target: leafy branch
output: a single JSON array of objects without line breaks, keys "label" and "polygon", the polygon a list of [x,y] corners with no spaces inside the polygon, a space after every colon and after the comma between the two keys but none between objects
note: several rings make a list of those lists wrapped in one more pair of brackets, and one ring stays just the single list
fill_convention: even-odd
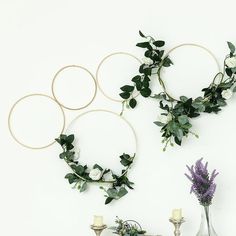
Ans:
[{"label": "leafy branch", "polygon": [[[202,89],[203,95],[196,98],[182,96],[178,99],[174,98],[169,94],[161,77],[161,71],[163,67],[168,67],[173,64],[168,55],[164,55],[163,47],[166,43],[161,40],[156,40],[151,36],[145,36],[140,30],[139,32],[140,36],[146,40],[136,45],[144,49],[145,62],[139,67],[139,74],[132,78],[133,85],[125,85],[121,88],[122,92],[119,94],[123,99],[121,116],[122,115],[125,107],[130,108],[135,108],[137,104],[136,98],[134,95],[137,91],[145,98],[151,97],[158,100],[161,110],[163,110],[158,120],[154,122],[156,125],[161,127],[162,139],[164,146],[163,150],[165,151],[168,145],[174,146],[174,143],[181,145],[184,137],[188,137],[191,134],[198,138],[198,135],[191,130],[192,126],[191,119],[200,116],[201,113],[213,113],[217,114],[227,104],[226,100],[229,99],[236,90],[235,86],[236,80],[235,76],[236,72],[236,62],[235,47],[233,43],[227,42],[230,52],[225,58],[224,63],[224,71],[217,73],[212,82],[208,87]],[[153,95],[150,86],[152,75],[156,75],[163,90],[160,94]]]},{"label": "leafy branch", "polygon": [[[62,153],[60,153],[59,157],[64,160],[71,170],[72,172],[67,174],[65,177],[70,184],[74,184],[74,188],[77,188],[80,192],[84,192],[87,188],[89,183],[107,184],[112,186],[107,189],[106,190],[103,186],[99,187],[106,192],[106,199],[105,204],[107,204],[114,200],[118,200],[127,194],[128,192],[126,188],[133,189],[132,185],[135,184],[129,180],[127,176],[129,170],[134,161],[135,155],[131,156],[128,154],[124,153],[119,157],[121,165],[124,167],[122,170],[120,175],[116,175],[111,169],[106,168],[102,168],[100,165],[96,164],[90,169],[87,165],[83,165],[78,162],[75,157],[76,152],[75,152],[73,143],[74,141],[74,134],[69,135],[61,134],[59,138],[54,139],[59,143],[62,148]],[[112,178],[110,179],[106,176],[111,176]]]},{"label": "leafy branch", "polygon": [[[236,80],[235,76],[236,70],[236,61],[235,48],[232,43],[228,42],[228,45],[230,49],[230,54],[226,56],[224,63],[224,71],[222,74],[221,72],[217,73],[209,87],[202,89],[203,95],[194,99],[192,98],[188,98],[185,96],[181,96],[179,100],[174,99],[165,91],[152,97],[159,100],[160,108],[165,111],[160,115],[165,117],[164,122],[158,121],[153,122],[157,125],[161,127],[161,131],[163,139],[162,142],[166,144],[163,149],[165,151],[167,146],[170,144],[172,147],[174,142],[180,146],[184,137],[188,137],[189,134],[191,134],[198,138],[198,135],[191,131],[191,126],[190,119],[200,116],[201,113],[213,113],[217,114],[222,108],[227,105],[227,100],[232,96],[233,92],[236,92],[235,84]],[[162,81],[160,77],[159,80]]]},{"label": "leafy branch", "polygon": [[143,235],[147,232],[144,230],[143,231],[139,223],[133,220],[127,220],[125,221],[116,217],[115,224],[116,222],[116,226],[110,227],[109,229],[113,230],[113,233],[122,236],[136,236]]},{"label": "leafy branch", "polygon": [[169,57],[164,57],[164,50],[162,49],[165,44],[165,42],[161,40],[156,40],[150,36],[145,36],[140,30],[139,32],[140,36],[146,40],[139,43],[135,46],[146,49],[144,55],[146,59],[143,64],[139,68],[139,73],[130,80],[134,83],[131,85],[125,85],[120,88],[121,90],[120,97],[124,99],[123,102],[121,115],[124,110],[124,106],[126,103],[127,108],[135,108],[137,104],[137,101],[134,95],[135,92],[139,92],[144,98],[150,97],[152,91],[150,87],[150,83],[152,75],[156,74],[161,66],[168,67],[173,64]]}]

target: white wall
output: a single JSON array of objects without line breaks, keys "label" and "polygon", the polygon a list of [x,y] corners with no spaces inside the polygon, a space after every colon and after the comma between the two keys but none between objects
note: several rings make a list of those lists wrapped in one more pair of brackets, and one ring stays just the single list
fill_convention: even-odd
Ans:
[{"label": "white wall", "polygon": [[[40,92],[51,95],[50,86],[53,75],[60,67],[70,64],[80,64],[90,69],[94,75],[97,65],[104,56],[115,51],[128,51],[141,58],[142,50],[134,46],[139,40],[138,29],[167,41],[167,50],[182,42],[192,42],[201,44],[212,50],[221,62],[228,51],[226,41],[236,42],[235,21],[235,1],[191,1],[187,0],[171,1],[110,1],[106,0],[92,1],[63,1],[1,0],[0,5],[0,25],[1,33],[0,54],[1,104],[0,108],[1,120],[0,126],[1,130],[0,200],[0,234],[5,236],[22,235],[26,236],[73,235],[94,235],[89,228],[93,214],[103,214],[107,224],[112,225],[116,215],[125,218],[138,220],[151,233],[158,233],[164,235],[171,235],[173,230],[168,220],[172,208],[181,207],[187,222],[182,227],[183,235],[195,235],[198,228],[200,217],[199,206],[194,196],[189,195],[189,182],[184,178],[185,164],[191,164],[201,157],[209,161],[209,167],[218,169],[220,174],[217,178],[218,187],[212,208],[215,228],[219,235],[236,235],[236,230],[233,224],[236,210],[235,200],[236,196],[235,179],[235,138],[236,126],[235,97],[230,101],[228,106],[218,115],[204,115],[193,121],[195,131],[200,135],[200,139],[190,138],[184,142],[183,147],[170,148],[166,153],[162,152],[159,129],[152,124],[160,110],[155,101],[139,99],[140,103],[135,111],[126,112],[125,116],[135,127],[139,140],[139,149],[138,158],[130,177],[135,183],[135,189],[123,199],[109,206],[103,204],[104,199],[99,189],[94,185],[85,194],[80,194],[71,188],[63,177],[67,172],[67,167],[57,156],[60,150],[56,145],[41,151],[28,150],[18,145],[10,136],[7,127],[7,117],[10,107],[18,98],[30,93]],[[208,56],[199,50],[184,49],[173,52],[173,61],[176,57],[176,65],[165,76],[170,90],[175,94],[200,95],[199,89],[210,83],[210,75],[216,71],[216,67]],[[114,146],[119,142],[119,148],[128,148],[129,141],[127,137],[122,140],[122,130],[118,127],[106,127],[109,129],[114,128],[114,142],[106,135],[96,133],[96,124],[93,129],[85,122],[88,129],[84,130],[87,141],[91,135],[91,144],[83,146],[89,149],[94,148],[94,153],[88,163],[98,162],[112,165],[116,168],[113,161],[108,159],[108,154],[114,157]],[[115,94],[120,84],[124,83],[128,66],[120,57],[119,64],[124,69],[110,78],[111,84],[106,81],[109,91]],[[87,109],[100,108],[109,109],[116,112],[120,112],[120,105],[107,100],[99,91],[95,102]],[[51,110],[48,106],[41,115],[41,121],[47,124],[46,131],[38,137],[47,137],[52,134],[47,118]],[[30,117],[30,111],[21,113],[16,121],[19,129],[23,127],[20,123],[24,124],[23,115]],[[68,123],[80,112],[66,112]],[[97,128],[106,126],[105,120],[97,119]],[[111,74],[117,65],[113,64],[108,69]],[[28,139],[34,138],[31,132],[22,133],[22,135],[28,134]],[[104,159],[96,153],[98,151],[107,155]],[[128,73],[135,74],[136,70],[133,66]],[[112,235],[107,230],[103,235]],[[71,97],[77,99],[75,91]],[[91,90],[85,89],[84,95]]]}]

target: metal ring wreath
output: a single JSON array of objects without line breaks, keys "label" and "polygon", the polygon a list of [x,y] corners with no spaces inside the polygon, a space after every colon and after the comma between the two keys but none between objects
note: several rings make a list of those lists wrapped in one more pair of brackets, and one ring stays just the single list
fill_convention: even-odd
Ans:
[{"label": "metal ring wreath", "polygon": [[[55,139],[59,143],[62,148],[62,153],[58,156],[65,161],[70,168],[72,172],[67,174],[65,177],[70,184],[74,184],[74,188],[77,188],[80,192],[84,192],[87,188],[88,184],[95,183],[101,184],[100,189],[104,190],[106,194],[105,197],[106,197],[105,204],[108,204],[114,200],[118,200],[124,196],[128,193],[127,189],[133,189],[133,182],[131,182],[127,176],[128,172],[132,165],[136,154],[131,155],[124,153],[119,156],[120,163],[123,168],[120,174],[116,174],[113,170],[106,168],[102,167],[98,164],[94,164],[90,169],[88,166],[83,164],[78,161],[79,153],[75,149],[74,145],[73,145],[75,138],[74,134],[67,135],[65,134],[61,134],[60,137]],[[129,122],[118,114],[107,110],[92,110],[81,114],[74,119],[74,121],[80,117],[89,113],[94,112],[104,112],[113,114],[122,119],[130,127],[135,139],[135,145],[137,149],[137,139],[136,134],[133,128]],[[103,185],[105,184],[109,185],[109,188],[104,188]]]},{"label": "metal ring wreath", "polygon": [[[208,87],[202,89],[203,95],[196,98],[187,97],[183,95],[178,99],[173,98],[168,92],[161,76],[161,71],[163,67],[169,67],[174,64],[163,49],[165,42],[161,40],[157,40],[150,36],[145,36],[140,30],[139,32],[140,36],[146,40],[135,45],[145,49],[145,61],[139,68],[139,74],[138,74],[132,78],[133,85],[126,85],[121,88],[120,96],[124,99],[122,103],[122,114],[124,110],[124,105],[129,108],[135,108],[137,104],[137,100],[133,95],[134,91],[139,91],[142,96],[146,98],[150,97],[159,101],[160,107],[163,111],[161,114],[161,119],[154,122],[157,126],[161,127],[161,131],[164,145],[163,151],[165,151],[168,145],[174,146],[174,142],[179,145],[181,145],[184,137],[188,137],[189,133],[197,137],[199,136],[191,130],[192,126],[189,119],[200,116],[201,113],[218,113],[223,107],[227,105],[226,101],[236,92],[235,84],[236,80],[236,61],[235,46],[230,42],[228,42],[230,53],[225,57],[223,71],[216,74],[211,83]],[[157,76],[159,82],[164,92],[157,94],[152,94],[152,91],[150,87],[150,81],[153,75]]]}]

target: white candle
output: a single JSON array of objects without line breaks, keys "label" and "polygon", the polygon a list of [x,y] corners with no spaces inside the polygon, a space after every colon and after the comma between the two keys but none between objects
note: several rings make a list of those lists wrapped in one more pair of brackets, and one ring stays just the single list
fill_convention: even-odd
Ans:
[{"label": "white candle", "polygon": [[181,220],[182,218],[182,209],[173,209],[172,212],[172,219],[175,220]]},{"label": "white candle", "polygon": [[95,226],[98,226],[99,227],[104,225],[103,220],[103,216],[96,216],[95,214],[94,219],[93,225]]}]

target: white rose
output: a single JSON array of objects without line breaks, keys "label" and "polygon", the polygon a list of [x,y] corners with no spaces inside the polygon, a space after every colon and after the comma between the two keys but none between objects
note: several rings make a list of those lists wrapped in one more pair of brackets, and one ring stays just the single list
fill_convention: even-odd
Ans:
[{"label": "white rose", "polygon": [[223,90],[221,94],[224,99],[230,99],[232,97],[233,93],[231,90],[232,89],[226,89],[228,90]]},{"label": "white rose", "polygon": [[236,66],[236,57],[234,56],[232,57],[230,57],[226,58],[225,63],[229,68],[235,68]]},{"label": "white rose", "polygon": [[93,180],[97,181],[98,180],[102,177],[102,171],[97,168],[93,169],[92,169],[89,174],[89,177]]},{"label": "white rose", "polygon": [[153,60],[149,58],[145,57],[142,59],[142,60],[144,64],[149,65],[153,63]]},{"label": "white rose", "polygon": [[170,121],[172,120],[172,116],[170,113],[166,116],[167,115],[163,115],[159,116],[159,121],[162,123],[166,124]]}]

